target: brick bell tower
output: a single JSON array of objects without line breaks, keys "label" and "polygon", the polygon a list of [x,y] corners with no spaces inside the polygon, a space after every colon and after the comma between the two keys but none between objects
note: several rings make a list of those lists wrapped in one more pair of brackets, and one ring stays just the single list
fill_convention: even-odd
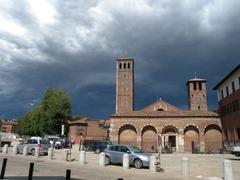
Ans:
[{"label": "brick bell tower", "polygon": [[187,82],[188,88],[188,98],[189,110],[198,111],[206,111],[208,110],[207,103],[206,85],[206,81],[205,79],[201,79],[194,77],[196,78],[191,79]]},{"label": "brick bell tower", "polygon": [[134,60],[131,58],[119,58],[117,59],[116,68],[116,114],[120,114],[134,110]]}]

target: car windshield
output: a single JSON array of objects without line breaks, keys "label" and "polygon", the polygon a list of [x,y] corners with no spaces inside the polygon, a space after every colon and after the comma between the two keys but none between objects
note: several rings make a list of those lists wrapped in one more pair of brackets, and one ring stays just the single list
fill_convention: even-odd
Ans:
[{"label": "car windshield", "polygon": [[135,153],[143,153],[143,151],[137,147],[133,146],[130,146],[131,150]]}]

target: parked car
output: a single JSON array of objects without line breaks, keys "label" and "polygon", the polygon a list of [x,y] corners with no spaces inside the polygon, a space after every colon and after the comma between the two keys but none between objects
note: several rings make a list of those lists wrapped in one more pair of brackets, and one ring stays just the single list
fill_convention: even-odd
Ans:
[{"label": "parked car", "polygon": [[240,146],[233,146],[230,151],[230,152],[236,156],[240,156]]},{"label": "parked car", "polygon": [[136,147],[131,145],[110,145],[104,150],[105,154],[105,163],[106,165],[113,164],[122,164],[123,154],[127,153],[128,155],[129,153],[129,165],[133,166],[138,169],[142,168],[143,167],[148,167],[149,165],[150,158],[150,154],[148,153],[143,152],[143,151]]},{"label": "parked car", "polygon": [[39,147],[39,153],[42,154],[46,155],[48,154],[48,150],[51,146],[48,140],[43,139],[39,138],[30,138],[26,143],[22,143],[17,145],[17,152],[19,153],[23,153],[23,150],[24,146],[27,146],[27,152],[30,154],[35,155],[35,148],[38,147]]},{"label": "parked car", "polygon": [[57,137],[49,137],[48,139],[52,147],[59,149],[63,147],[63,140],[61,138]]},{"label": "parked car", "polygon": [[113,144],[109,141],[94,141],[92,146],[92,150],[96,153],[98,154],[99,153],[104,151],[107,147],[108,146]]}]

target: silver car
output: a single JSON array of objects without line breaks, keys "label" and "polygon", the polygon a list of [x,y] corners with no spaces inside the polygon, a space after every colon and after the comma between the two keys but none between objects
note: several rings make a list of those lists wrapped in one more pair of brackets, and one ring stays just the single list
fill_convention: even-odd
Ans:
[{"label": "silver car", "polygon": [[18,144],[17,147],[17,152],[19,153],[23,153],[23,147],[26,146],[27,146],[27,152],[33,155],[35,154],[35,148],[38,147],[39,147],[39,152],[40,154],[44,154],[46,155],[48,154],[48,150],[51,146],[49,142],[50,141],[48,141],[44,139],[30,139],[26,142],[28,143]]},{"label": "silver car", "polygon": [[143,151],[136,147],[131,145],[110,145],[104,150],[105,154],[105,163],[106,165],[113,164],[122,164],[123,155],[126,153],[129,154],[129,164],[135,167],[136,168],[148,167],[149,165],[150,158],[150,154],[148,153],[143,152]]}]

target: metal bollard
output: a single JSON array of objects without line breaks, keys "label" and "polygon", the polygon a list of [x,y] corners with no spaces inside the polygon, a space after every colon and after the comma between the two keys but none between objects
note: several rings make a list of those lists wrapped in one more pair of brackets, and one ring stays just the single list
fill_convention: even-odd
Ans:
[{"label": "metal bollard", "polygon": [[28,153],[27,146],[24,146],[23,149],[23,156],[27,156]]},{"label": "metal bollard", "polygon": [[151,172],[157,172],[156,163],[155,165],[156,161],[156,156],[150,156],[150,161],[149,168]]},{"label": "metal bollard", "polygon": [[231,160],[225,159],[224,162],[224,180],[233,180],[232,165]]},{"label": "metal bollard", "polygon": [[35,155],[33,155],[37,158],[39,158],[39,147],[36,147],[35,150]]},{"label": "metal bollard", "polygon": [[13,148],[13,155],[17,155],[18,152],[17,145],[14,145]]},{"label": "metal bollard", "polygon": [[86,164],[86,152],[84,151],[80,151],[80,153],[79,164],[82,165]]},{"label": "metal bollard", "polygon": [[3,153],[6,154],[8,153],[8,144],[5,144],[3,148]]},{"label": "metal bollard", "polygon": [[183,157],[182,160],[182,175],[185,176],[189,176],[190,173],[189,168],[189,158],[185,157]]},{"label": "metal bollard", "polygon": [[32,180],[33,172],[34,167],[34,163],[32,161],[30,164],[29,171],[28,180]]},{"label": "metal bollard", "polygon": [[101,152],[99,155],[99,165],[102,167],[106,166],[105,165],[105,152]]},{"label": "metal bollard", "polygon": [[66,171],[66,180],[70,180],[71,178],[71,171],[72,170],[68,169]]},{"label": "metal bollard", "polygon": [[129,169],[129,156],[126,152],[123,156],[123,169]]},{"label": "metal bollard", "polygon": [[7,163],[7,158],[4,158],[3,161],[2,168],[1,172],[0,179],[4,179],[5,172]]},{"label": "metal bollard", "polygon": [[53,147],[52,147],[48,149],[48,157],[51,161],[53,158]]}]

